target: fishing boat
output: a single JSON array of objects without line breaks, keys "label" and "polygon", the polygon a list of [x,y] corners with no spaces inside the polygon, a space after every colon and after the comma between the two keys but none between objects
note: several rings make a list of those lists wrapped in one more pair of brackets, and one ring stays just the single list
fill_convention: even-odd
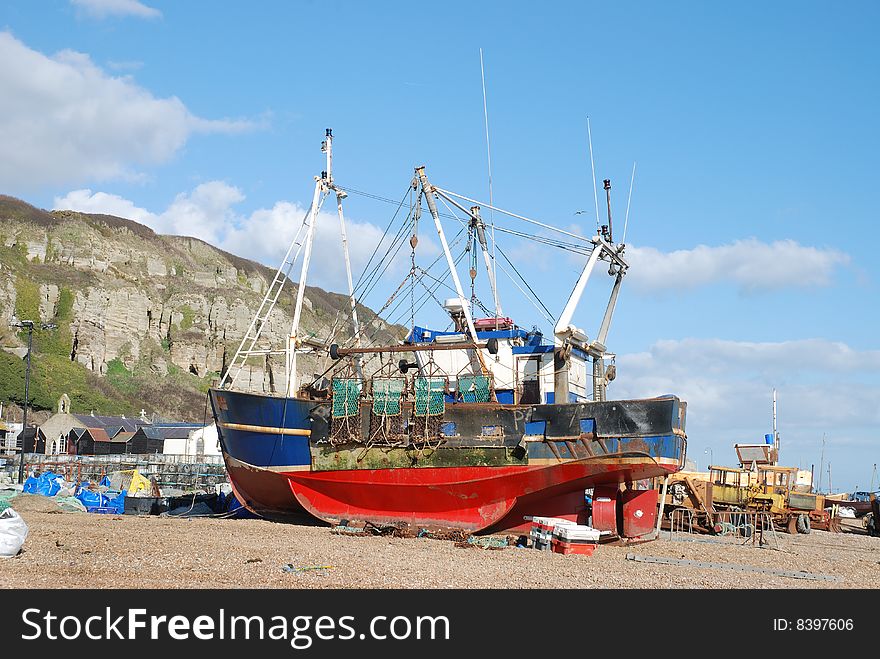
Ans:
[{"label": "fishing boat", "polygon": [[[412,316],[405,339],[376,344],[357,317],[364,277],[353,283],[342,203],[351,191],[337,184],[332,173],[333,132],[328,128],[322,145],[327,167],[316,177],[312,202],[231,363],[209,395],[228,474],[235,493],[250,511],[273,520],[316,518],[333,525],[370,525],[413,533],[452,531],[484,533],[526,529],[532,516],[554,516],[584,523],[591,511],[593,526],[624,538],[640,538],[653,530],[658,491],[639,487],[640,482],[680,471],[686,458],[685,402],[673,395],[631,400],[607,400],[607,387],[616,375],[615,356],[605,345],[620,288],[629,266],[624,256],[625,244],[613,241],[609,182],[605,180],[609,223],[587,238],[432,185],[424,166],[416,167],[409,185],[409,212],[390,245],[411,246],[412,268],[379,313],[402,304],[404,285],[409,285]],[[582,253],[587,261],[562,312],[553,320],[553,337],[545,337],[537,328],[525,329],[503,314],[496,285],[497,257],[496,229]],[[341,342],[324,343],[307,336],[300,324],[319,210],[330,196],[336,200],[351,316],[351,335]],[[611,279],[611,292],[594,339],[572,323],[587,283],[600,260]],[[291,327],[285,346],[273,347],[261,343],[261,333],[296,263],[300,268]],[[249,360],[271,358],[285,359],[286,379],[278,391],[247,391],[237,383]],[[416,325],[414,290],[417,281],[442,308],[449,324],[441,329]],[[416,265],[419,219],[427,209],[442,252],[427,269]],[[297,360],[304,352],[323,357],[329,365],[322,375],[305,377],[298,373]],[[480,212],[487,209],[496,217],[507,216],[540,228],[534,235],[485,221]],[[478,266],[484,268],[493,301],[485,306],[474,292]],[[464,255],[470,255],[471,296],[467,296],[457,270]],[[443,203],[445,222],[460,226],[460,239],[448,241],[438,202]],[[585,491],[592,488],[592,510],[587,509]],[[373,274],[381,271],[381,262],[368,264]],[[466,247],[457,259],[452,253],[457,244]],[[453,293],[438,300],[441,285]],[[441,275],[432,267],[446,266]]]}]

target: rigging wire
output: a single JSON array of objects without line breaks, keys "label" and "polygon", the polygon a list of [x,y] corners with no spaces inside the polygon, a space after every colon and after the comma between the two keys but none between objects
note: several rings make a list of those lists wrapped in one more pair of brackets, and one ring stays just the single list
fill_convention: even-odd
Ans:
[{"label": "rigging wire", "polygon": [[[462,232],[461,229],[454,237],[452,242],[450,245],[450,249],[456,245],[460,241]],[[442,253],[428,266],[428,270],[429,270],[442,261],[444,257]],[[404,284],[407,279],[411,277],[413,271],[411,271],[404,280]],[[399,306],[400,302],[398,302],[393,309],[395,309]],[[445,271],[448,272],[448,266]],[[401,297],[401,301],[405,300]],[[414,286],[414,282],[412,285]]]},{"label": "rigging wire", "polygon": [[[415,216],[423,210],[421,193],[414,205],[412,198],[412,183],[404,197],[398,201],[352,188],[345,188],[348,192],[393,205],[397,207],[383,234],[383,238],[374,250],[355,288],[359,291],[358,303],[362,304],[388,270],[402,247],[407,229],[414,228]],[[442,308],[442,303],[435,295],[442,286],[458,294],[448,283],[429,273],[444,258],[442,253],[426,268],[415,266],[413,246],[412,269],[376,316],[380,319],[383,312],[386,317],[384,321],[390,325],[399,324],[408,310],[412,332],[416,315],[432,298]],[[503,272],[546,320],[552,324],[554,320],[550,311],[509,257],[498,245],[493,235],[493,264]],[[511,228],[494,227],[501,232],[551,247],[588,256],[591,251],[586,245],[544,235],[531,234]],[[488,208],[581,241],[587,241],[585,237],[497,208],[491,203]],[[410,199],[409,212],[400,225],[382,257],[374,263],[375,258],[386,239],[406,201],[408,195]],[[449,213],[437,213],[443,217],[453,219],[462,226],[449,246],[456,247],[470,223],[461,219],[449,205],[442,195],[437,195]],[[516,277],[494,258],[495,251],[500,253]],[[469,245],[452,263],[456,267],[473,246]],[[410,286],[409,300],[398,294],[408,281]],[[370,343],[384,329],[376,328],[366,340]],[[455,193],[446,192],[451,195],[479,205],[480,202]],[[482,302],[474,295],[472,301],[477,303],[484,312],[491,314]],[[417,296],[415,290],[417,284],[426,290]],[[450,271],[448,266],[438,277],[443,277]],[[424,283],[423,278],[433,280],[430,285]],[[408,301],[409,310],[403,304]],[[516,278],[526,287],[520,285]]]},{"label": "rigging wire", "polygon": [[[379,260],[371,273],[363,284],[363,289],[360,290],[358,300],[363,301],[372,290],[390,266],[403,244],[403,240],[409,225],[407,224],[408,216],[401,225],[383,257]],[[385,235],[387,234],[383,234],[383,242]]]},{"label": "rigging wire", "polygon": [[[526,298],[551,324],[554,322],[552,314],[503,250],[493,240],[493,251],[498,250],[531,294],[531,298],[523,289],[509,272],[501,266],[502,270]],[[580,245],[564,242],[560,240],[543,236],[538,236],[500,227],[496,227],[499,231],[524,238],[572,252],[587,255],[592,250],[586,250]],[[439,198],[449,213],[440,215],[456,220],[462,227],[456,237],[460,236],[468,227],[468,223],[461,219],[453,210],[440,194]],[[412,313],[413,317],[427,302],[427,296],[422,296],[418,305]],[[468,251],[466,249],[455,262],[456,266]],[[402,318],[398,315],[393,322],[385,321],[396,325]],[[441,254],[428,269],[442,259]],[[396,307],[389,312],[389,316],[396,311]],[[488,314],[484,306],[480,301],[480,306]],[[451,288],[444,282],[440,283]],[[438,290],[439,284],[434,290]],[[584,237],[576,236],[582,239]]]},{"label": "rigging wire", "polygon": [[[444,255],[440,254],[427,269],[419,268],[419,270],[427,275],[429,270],[444,259]],[[463,230],[460,230],[453,239],[453,240],[450,244],[450,249],[456,246],[462,238]],[[400,302],[388,311],[389,318],[395,313],[397,312]],[[414,318],[416,312],[420,310],[421,306],[415,308],[415,304],[411,304],[411,311]],[[398,324],[399,320],[403,317],[399,315],[395,317],[396,321],[385,321],[393,324]],[[441,277],[450,271],[448,265],[439,276]],[[454,263],[458,263],[464,255],[463,253]],[[419,302],[424,302],[423,298],[420,298]],[[416,282],[413,282],[412,287],[414,288]],[[449,286],[443,282],[447,287]],[[439,281],[437,278],[435,281]]]},{"label": "rigging wire", "polygon": [[380,198],[370,194],[349,188],[345,188],[346,192],[358,194],[390,203],[397,204],[398,208],[387,225],[383,233],[383,237],[376,246],[363,270],[361,275],[356,283],[355,288],[359,286],[365,274],[386,236],[404,203],[411,187],[410,185],[400,202],[385,198]]},{"label": "rigging wire", "polygon": [[515,230],[502,227],[496,227],[497,231],[505,233],[567,251],[580,254],[589,254],[592,250],[584,245],[569,243],[548,237],[532,234],[528,234]]},{"label": "rigging wire", "polygon": [[535,301],[530,298],[528,294],[505,268],[500,264],[498,266],[501,270],[511,281],[523,295],[525,299],[531,303],[535,308],[551,325],[555,324],[554,319],[549,316],[549,313],[536,304]]},{"label": "rigging wire", "polygon": [[[583,242],[568,242],[548,236],[543,236],[536,234],[531,234],[495,225],[495,230],[538,242],[562,249],[567,249],[571,251],[576,251],[583,248]],[[376,200],[395,205],[399,202],[389,198],[363,192],[350,188],[346,188],[347,192],[366,196]],[[567,232],[548,225],[543,225],[553,230],[576,238],[580,241],[589,240],[583,236]],[[462,220],[450,210],[449,213],[438,212],[438,216],[450,219]],[[451,192],[445,191],[452,196],[456,196],[479,205],[481,203]],[[505,211],[498,211],[530,222],[536,222]],[[486,206],[490,211],[497,210],[492,206]],[[588,247],[586,254],[590,251]]]},{"label": "rigging wire", "polygon": [[[491,166],[490,136],[487,103],[487,99],[482,47],[480,49],[480,60],[483,100],[484,117],[485,121],[487,154],[488,185],[489,199],[490,205],[494,205],[493,196]],[[497,283],[497,275],[495,235],[494,210],[490,209],[491,239],[493,243],[492,259],[493,265],[493,278]],[[495,316],[499,315],[500,306],[497,288],[494,292]]]},{"label": "rigging wire", "polygon": [[[426,294],[420,298],[420,302],[417,303],[416,312],[417,314],[421,310],[428,301],[430,297]],[[464,251],[457,259],[454,263],[456,265],[462,260],[464,256]],[[434,293],[439,289],[439,284],[435,284],[430,290]],[[398,324],[396,323],[390,323],[393,324]],[[442,303],[440,306],[442,307]]]},{"label": "rigging wire", "polygon": [[548,320],[552,322],[552,315],[541,299],[534,291],[522,275],[517,269],[503,250],[499,246],[498,251],[518,276],[541,306],[548,315]]},{"label": "rigging wire", "polygon": [[600,223],[598,206],[598,202],[596,180],[591,137],[590,120],[589,116],[587,116],[587,122],[590,158],[594,193],[594,199],[596,216],[597,230],[600,228]]},{"label": "rigging wire", "polygon": [[[388,325],[396,325],[400,323],[404,316],[400,314],[396,316],[391,321],[391,316],[399,310],[406,298],[400,295],[387,311],[388,318],[383,319]],[[422,308],[427,300],[423,297],[419,299],[418,306],[411,304],[411,308],[412,318]],[[369,335],[364,339],[368,343],[373,341],[384,328],[378,327]],[[454,237],[450,244],[450,248],[455,247],[461,239],[463,231],[461,229]],[[427,269],[429,270],[442,260],[445,255],[441,254],[434,259]],[[380,314],[383,313],[392,301],[390,298],[376,316],[377,318],[381,318]],[[396,296],[400,289],[410,277],[409,273],[392,297]],[[349,337],[346,341],[347,344],[354,340],[354,337]],[[367,358],[364,364],[368,363],[371,358]],[[410,285],[415,287],[415,281]],[[404,308],[403,313],[407,312]]]},{"label": "rigging wire", "polygon": [[530,218],[502,209],[498,208],[493,205],[484,203],[474,199],[434,186],[437,192],[456,197],[463,200],[498,212],[509,216],[541,227],[548,230],[563,234],[583,242],[589,242],[588,238]]},{"label": "rigging wire", "polygon": [[631,178],[631,183],[629,192],[627,205],[625,219],[622,244],[626,244],[626,237],[628,221],[634,181],[634,177],[636,169],[636,162],[634,162],[633,167]]}]

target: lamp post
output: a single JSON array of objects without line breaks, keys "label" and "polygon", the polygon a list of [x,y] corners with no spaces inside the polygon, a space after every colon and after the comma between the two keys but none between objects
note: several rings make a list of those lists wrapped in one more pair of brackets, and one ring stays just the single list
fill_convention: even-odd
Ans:
[{"label": "lamp post", "polygon": [[[25,395],[22,424],[22,430],[20,434],[21,442],[18,481],[20,484],[24,482],[25,448],[25,435],[27,427],[27,417],[29,397],[29,381],[31,361],[32,337],[34,325],[34,321],[30,320],[18,320],[14,316],[10,325],[15,327],[26,328],[28,332],[28,340],[26,360],[25,387]],[[41,323],[41,329],[55,329],[57,326],[53,324]]]},{"label": "lamp post", "polygon": [[704,454],[708,454],[709,456],[709,462],[708,467],[711,468],[713,461],[712,451],[711,447],[704,449]]}]

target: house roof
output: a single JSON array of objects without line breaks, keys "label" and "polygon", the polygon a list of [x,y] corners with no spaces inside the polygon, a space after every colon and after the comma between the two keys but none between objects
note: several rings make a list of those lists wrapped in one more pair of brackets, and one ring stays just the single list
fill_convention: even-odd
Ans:
[{"label": "house roof", "polygon": [[134,432],[140,427],[151,424],[149,422],[139,418],[131,419],[118,416],[106,416],[86,414],[73,414],[75,418],[89,428],[103,428],[107,430],[108,434],[112,436],[123,430],[127,432]]},{"label": "house roof", "polygon": [[160,440],[165,439],[163,435],[160,428],[155,428],[146,426],[139,429],[138,432],[143,434],[149,439]]},{"label": "house roof", "polygon": [[105,430],[101,428],[88,428],[86,431],[92,438],[94,442],[110,442],[111,440],[109,436]]},{"label": "house roof", "polygon": [[126,443],[130,441],[132,437],[135,433],[133,432],[120,432],[109,441],[116,443]]},{"label": "house roof", "polygon": [[157,429],[162,433],[164,439],[184,439],[188,438],[191,432],[201,427],[200,425],[196,424],[192,425],[183,425],[172,427],[161,428]]},{"label": "house roof", "polygon": [[157,440],[187,438],[192,431],[204,427],[198,423],[163,421],[152,423],[141,418],[128,418],[120,416],[106,416],[102,415],[57,413],[39,427],[43,437],[72,434],[79,440],[87,430],[91,430],[91,436],[94,441],[108,441],[124,434],[122,441],[128,441],[135,432],[142,428],[149,438]]}]

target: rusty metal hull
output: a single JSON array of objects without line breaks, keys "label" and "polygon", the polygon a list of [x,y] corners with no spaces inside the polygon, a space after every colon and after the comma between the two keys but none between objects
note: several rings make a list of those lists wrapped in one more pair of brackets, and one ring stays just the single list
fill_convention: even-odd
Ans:
[{"label": "rusty metal hull", "polygon": [[274,519],[299,519],[304,512],[333,525],[343,521],[433,529],[462,529],[470,532],[526,529],[523,516],[540,514],[566,517],[582,522],[584,490],[599,485],[632,482],[677,471],[677,463],[615,458],[604,460],[595,458],[537,467],[477,467],[333,471],[319,472],[297,471],[282,474],[229,460],[227,466],[236,491],[247,507],[260,515]]},{"label": "rusty metal hull", "polygon": [[[442,420],[455,425],[458,432],[430,446],[402,442],[396,446],[371,446],[357,442],[334,444],[328,441],[327,402],[211,390],[211,399],[227,469],[236,494],[248,509],[267,518],[293,521],[307,515],[335,525],[344,521],[425,529],[458,529],[470,532],[492,532],[525,528],[525,515],[553,515],[583,521],[585,488],[629,483],[677,472],[685,461],[686,443],[677,398],[585,404],[517,406],[493,405],[459,405],[449,410]],[[535,423],[540,423],[540,434],[535,434]]]}]

